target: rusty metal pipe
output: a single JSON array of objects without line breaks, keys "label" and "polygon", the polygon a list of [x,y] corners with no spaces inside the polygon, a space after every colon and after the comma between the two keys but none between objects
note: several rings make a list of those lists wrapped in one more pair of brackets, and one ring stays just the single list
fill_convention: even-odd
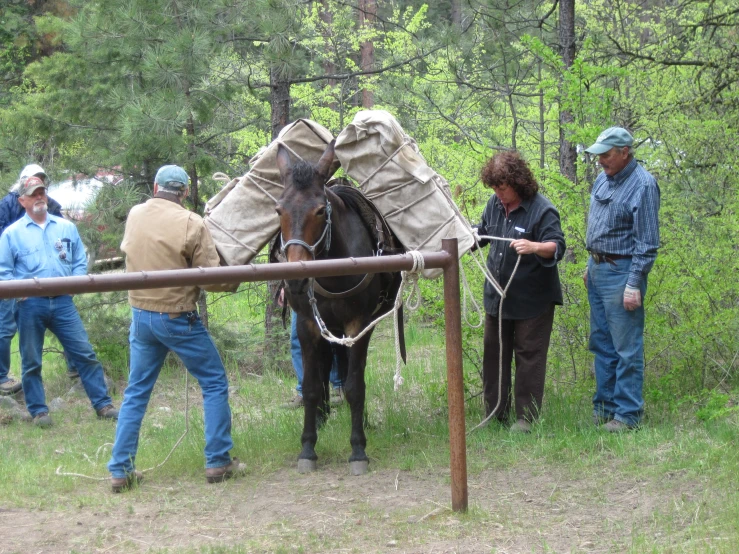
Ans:
[{"label": "rusty metal pipe", "polygon": [[[208,285],[273,280],[360,274],[412,269],[413,263],[412,256],[404,255],[268,264],[257,264],[212,268],[200,268],[116,274],[104,274],[68,277],[0,281],[0,299],[39,296],[55,296],[66,294],[159,288],[188,285]],[[424,253],[425,268],[442,268],[449,263],[449,253],[443,252]]]},{"label": "rusty metal pipe", "polygon": [[442,247],[453,261],[444,266],[444,313],[445,317],[449,431],[452,510],[465,512],[468,508],[468,492],[466,454],[465,412],[464,405],[462,341],[461,324],[460,279],[458,260],[458,243],[456,239],[442,239]]}]

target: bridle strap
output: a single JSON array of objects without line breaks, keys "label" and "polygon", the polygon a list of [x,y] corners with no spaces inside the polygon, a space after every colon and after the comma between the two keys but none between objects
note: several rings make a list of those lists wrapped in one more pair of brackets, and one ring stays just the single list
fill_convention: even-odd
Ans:
[{"label": "bridle strap", "polygon": [[281,245],[280,250],[284,256],[286,253],[286,248],[291,245],[298,245],[303,247],[310,252],[314,260],[316,259],[316,248],[325,240],[324,251],[328,252],[331,244],[331,227],[332,222],[331,218],[332,210],[331,204],[327,197],[326,206],[326,224],[322,233],[318,240],[312,245],[310,245],[304,241],[299,239],[291,239],[286,242],[285,243],[282,234],[280,234],[280,241]]}]

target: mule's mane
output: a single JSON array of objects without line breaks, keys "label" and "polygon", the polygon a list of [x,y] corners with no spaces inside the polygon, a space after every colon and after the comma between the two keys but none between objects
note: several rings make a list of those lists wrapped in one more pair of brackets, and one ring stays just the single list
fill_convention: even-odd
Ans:
[{"label": "mule's mane", "polygon": [[313,177],[317,170],[316,166],[309,162],[302,160],[298,160],[292,168],[292,186],[298,191],[309,189],[313,184]]}]

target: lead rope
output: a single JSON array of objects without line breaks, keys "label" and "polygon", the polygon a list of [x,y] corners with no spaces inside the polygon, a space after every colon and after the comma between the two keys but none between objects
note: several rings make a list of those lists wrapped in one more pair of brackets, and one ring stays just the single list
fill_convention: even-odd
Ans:
[{"label": "lead rope", "polygon": [[[503,352],[502,330],[503,312],[503,304],[508,290],[512,282],[521,260],[522,256],[519,254],[513,270],[505,288],[502,292],[498,308],[498,339],[499,343],[498,370],[498,399],[496,405],[487,417],[467,433],[468,435],[480,428],[485,427],[492,417],[496,415],[501,404],[502,396]],[[496,240],[511,240],[509,239],[499,239]],[[489,238],[486,236],[480,238]]]},{"label": "lead rope", "polygon": [[[416,310],[420,304],[420,291],[418,285],[418,276],[426,268],[422,252],[415,250],[406,251],[413,259],[413,266],[408,272],[401,272],[401,283],[395,298],[393,309],[380,316],[370,323],[359,333],[353,337],[336,337],[328,330],[318,310],[317,303],[313,291],[313,279],[310,279],[308,290],[309,303],[311,304],[315,320],[321,332],[322,337],[330,342],[344,346],[351,347],[381,321],[391,315],[395,315],[394,322],[396,361],[396,368],[394,376],[394,390],[397,391],[402,384],[404,380],[401,374],[399,331],[397,319],[397,313],[403,303],[402,296],[405,286],[410,284],[410,292],[408,296],[408,310]],[[410,301],[415,296],[416,302]]]},{"label": "lead rope", "polygon": [[[152,467],[142,470],[141,473],[147,473],[161,467],[166,463],[188,433],[189,429],[189,372],[185,371],[185,390],[186,394],[185,419],[185,430],[173,446],[162,462]],[[82,478],[95,481],[103,481],[110,480],[110,476],[102,477],[94,477],[78,473],[68,472],[61,472],[62,466],[58,466],[55,472],[57,476],[68,476]],[[105,443],[97,449],[95,456],[96,462],[102,449],[108,446],[113,446],[112,443]]]}]

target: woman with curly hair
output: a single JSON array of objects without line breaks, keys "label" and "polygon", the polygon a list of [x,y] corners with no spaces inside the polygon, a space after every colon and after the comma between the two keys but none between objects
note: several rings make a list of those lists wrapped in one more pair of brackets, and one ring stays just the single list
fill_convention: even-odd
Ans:
[{"label": "woman with curly hair", "polygon": [[[538,192],[539,187],[526,161],[516,151],[504,151],[493,156],[481,170],[482,183],[494,191],[484,210],[481,223],[477,228],[479,235],[493,236],[507,240],[481,240],[480,246],[491,245],[487,260],[487,268],[503,289],[507,286],[520,255],[521,259],[500,310],[501,298],[492,285],[486,280],[484,294],[485,320],[483,366],[483,391],[487,416],[493,414],[502,424],[508,421],[511,408],[511,365],[515,353],[515,384],[513,393],[516,421],[510,429],[514,432],[529,432],[540,411],[543,398],[547,354],[554,315],[554,305],[562,305],[562,295],[556,263],[562,258],[566,247],[558,212],[551,202]],[[502,345],[502,369],[498,365]],[[502,341],[499,340],[499,322],[501,326]]]}]

